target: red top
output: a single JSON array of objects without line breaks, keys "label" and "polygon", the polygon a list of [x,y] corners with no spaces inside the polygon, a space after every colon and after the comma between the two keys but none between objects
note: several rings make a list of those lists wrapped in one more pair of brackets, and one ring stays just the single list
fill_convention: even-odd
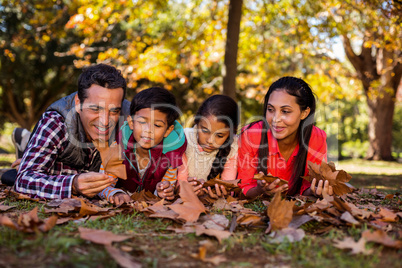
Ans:
[{"label": "red top", "polygon": [[[258,149],[260,145],[262,125],[262,121],[255,124],[251,127],[243,132],[240,137],[238,155],[238,179],[242,180],[238,183],[240,187],[245,195],[249,189],[257,186],[257,180],[253,179],[254,175],[257,173],[258,161]],[[267,164],[269,173],[284,180],[289,181],[291,176],[294,162],[299,149],[299,143],[296,147],[287,162],[282,156],[279,149],[277,140],[274,138],[270,130],[268,130],[268,138],[269,152]],[[304,176],[308,175],[307,163],[310,161],[320,165],[323,160],[327,161],[327,154],[326,133],[322,130],[314,126],[313,127],[309,144],[305,172]],[[300,191],[301,195],[305,190],[309,188],[311,184],[304,179]]]}]

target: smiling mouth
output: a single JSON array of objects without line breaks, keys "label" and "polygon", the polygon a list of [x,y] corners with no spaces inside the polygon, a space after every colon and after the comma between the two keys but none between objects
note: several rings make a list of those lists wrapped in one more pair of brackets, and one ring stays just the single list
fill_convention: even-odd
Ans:
[{"label": "smiling mouth", "polygon": [[95,126],[95,128],[101,132],[108,132],[110,128],[111,127],[105,127]]},{"label": "smiling mouth", "polygon": [[281,132],[286,128],[284,127],[273,127],[273,130],[276,132]]}]

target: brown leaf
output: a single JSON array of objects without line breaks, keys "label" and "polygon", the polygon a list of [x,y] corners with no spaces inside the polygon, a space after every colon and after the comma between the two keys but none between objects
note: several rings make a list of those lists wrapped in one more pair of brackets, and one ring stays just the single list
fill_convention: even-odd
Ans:
[{"label": "brown leaf", "polygon": [[98,213],[99,212],[101,208],[89,203],[87,205],[87,203],[84,199],[80,198],[81,204],[81,206],[79,214],[82,217],[89,215],[93,215]]},{"label": "brown leaf", "polygon": [[56,225],[58,218],[57,216],[52,216],[44,220],[43,224],[39,226],[39,230],[41,230],[43,232],[47,232],[53,228]]},{"label": "brown leaf", "polygon": [[135,201],[139,201],[139,202],[143,201],[153,203],[155,203],[161,200],[162,199],[158,197],[153,194],[149,191],[145,190],[140,191],[142,192],[136,192],[131,195],[131,199]]},{"label": "brown leaf", "polygon": [[380,208],[379,215],[381,216],[380,220],[386,222],[396,222],[398,217],[395,213],[385,208]]},{"label": "brown leaf", "polygon": [[222,240],[225,239],[226,239],[231,236],[231,233],[228,231],[212,229],[207,229],[200,225],[196,225],[195,227],[196,231],[196,235],[199,236],[203,234],[217,238],[220,244]]},{"label": "brown leaf", "polygon": [[17,226],[9,217],[0,215],[0,225],[1,225],[17,230],[18,228]]},{"label": "brown leaf", "polygon": [[274,197],[267,209],[267,214],[270,219],[270,225],[273,231],[274,230],[279,230],[288,227],[288,226],[292,219],[293,211],[293,207],[296,201],[289,201],[283,200],[282,201],[280,192],[277,192]]},{"label": "brown leaf", "polygon": [[106,245],[112,246],[110,245],[114,242],[120,242],[128,239],[132,236],[117,235],[111,232],[103,230],[89,229],[90,228],[79,227],[80,236],[82,239],[90,241],[94,243]]},{"label": "brown leaf", "polygon": [[347,211],[343,213],[340,218],[341,219],[349,223],[356,225],[361,224]]},{"label": "brown leaf", "polygon": [[261,216],[252,214],[243,214],[239,216],[236,221],[237,223],[238,224],[242,226],[248,226],[246,227],[252,226],[256,226],[267,225],[262,221]]},{"label": "brown leaf", "polygon": [[123,162],[121,146],[115,142],[110,145],[109,147],[107,143],[100,143],[94,142],[94,144],[97,149],[100,153],[103,165],[106,173],[112,174],[124,180],[126,180],[127,179],[126,168]]},{"label": "brown leaf", "polygon": [[107,251],[110,255],[119,265],[120,266],[124,268],[139,268],[143,266],[139,263],[140,262],[135,261],[133,257],[130,255],[110,245],[106,245],[105,247]]},{"label": "brown leaf", "polygon": [[203,184],[203,188],[211,187],[212,192],[215,193],[216,193],[215,188],[215,184],[222,185],[223,185],[228,192],[233,192],[237,193],[241,191],[241,190],[238,186],[238,182],[241,180],[221,180],[220,178],[220,174],[219,174],[213,179],[211,179],[207,181]]},{"label": "brown leaf", "polygon": [[320,180],[328,180],[330,185],[333,189],[336,195],[341,195],[352,192],[354,190],[344,183],[349,182],[352,177],[348,173],[343,170],[336,170],[333,162],[327,163],[323,161],[320,166],[310,161],[308,161],[309,176],[303,176],[302,178],[310,182],[315,178],[317,182]]},{"label": "brown leaf", "polygon": [[400,249],[402,248],[402,241],[398,241],[393,239],[386,234],[383,230],[377,230],[373,232],[371,232],[368,230],[367,230],[362,233],[362,237],[366,239],[367,241],[372,242],[378,243],[386,246],[389,247]]},{"label": "brown leaf", "polygon": [[271,174],[265,175],[260,174],[256,174],[255,176],[254,174],[254,179],[259,180],[265,180],[268,184],[272,183],[276,180],[278,179],[280,180],[278,184],[278,186],[281,186],[285,184],[288,184],[288,181],[282,179],[278,177],[272,176]]},{"label": "brown leaf", "polygon": [[15,207],[17,206],[11,206],[3,205],[4,202],[3,202],[1,203],[0,204],[0,211],[6,211]]},{"label": "brown leaf", "polygon": [[363,238],[359,238],[361,239],[357,242],[356,243],[352,237],[347,237],[342,241],[337,240],[333,241],[335,242],[334,246],[341,249],[352,249],[351,254],[357,254],[361,253],[365,255],[368,255],[372,253],[373,251],[373,249],[367,249],[365,248],[366,240]]},{"label": "brown leaf", "polygon": [[183,202],[182,204],[175,204],[168,206],[168,207],[180,215],[177,217],[189,222],[193,222],[197,221],[201,213],[206,212],[206,210],[204,206],[194,192],[191,185],[186,181],[179,181],[180,188],[180,192],[179,194]]}]

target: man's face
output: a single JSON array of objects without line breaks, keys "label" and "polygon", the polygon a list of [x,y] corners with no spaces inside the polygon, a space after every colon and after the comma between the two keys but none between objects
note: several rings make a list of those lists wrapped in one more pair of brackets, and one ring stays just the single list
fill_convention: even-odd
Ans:
[{"label": "man's face", "polygon": [[79,113],[81,122],[86,133],[87,139],[91,141],[96,140],[101,140],[105,141],[108,140],[118,121],[121,109],[124,92],[122,88],[108,89],[98,85],[94,84],[89,88],[87,90],[87,98],[81,103],[78,97],[78,93],[75,97],[75,110]]}]

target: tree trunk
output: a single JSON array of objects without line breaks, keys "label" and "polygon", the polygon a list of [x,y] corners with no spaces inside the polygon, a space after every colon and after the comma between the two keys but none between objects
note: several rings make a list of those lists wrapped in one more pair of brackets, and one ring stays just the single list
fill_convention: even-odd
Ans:
[{"label": "tree trunk", "polygon": [[368,109],[369,121],[368,130],[369,142],[369,147],[366,158],[370,160],[385,160],[389,161],[394,160],[392,156],[392,130],[393,118],[395,106],[395,102],[390,94],[384,94],[383,98],[378,97],[374,99],[367,97]]},{"label": "tree trunk", "polygon": [[237,65],[237,61],[238,45],[240,29],[240,24],[242,12],[242,6],[243,0],[230,0],[227,31],[227,38],[226,42],[224,64],[223,77],[223,94],[231,97],[236,100],[236,87]]},{"label": "tree trunk", "polygon": [[370,160],[384,160],[389,161],[394,160],[392,156],[392,128],[396,94],[402,77],[402,64],[397,61],[399,51],[390,51],[383,48],[377,48],[374,56],[373,53],[373,47],[365,45],[369,38],[365,36],[362,46],[361,55],[356,55],[353,50],[350,41],[346,35],[342,36],[346,55],[352,64],[356,71],[357,75],[361,81],[367,98],[369,121],[369,147],[366,158]]}]

